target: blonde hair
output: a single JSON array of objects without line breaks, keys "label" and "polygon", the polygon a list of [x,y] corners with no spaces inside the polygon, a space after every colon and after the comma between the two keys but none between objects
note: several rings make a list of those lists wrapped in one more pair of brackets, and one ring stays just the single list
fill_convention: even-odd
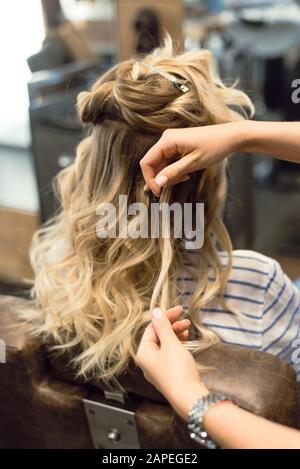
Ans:
[{"label": "blonde hair", "polygon": [[[190,270],[197,283],[189,304],[189,314],[200,336],[187,344],[192,349],[206,348],[218,340],[216,334],[202,325],[199,319],[199,309],[224,290],[231,267],[231,242],[220,214],[226,194],[226,163],[219,163],[192,175],[190,180],[162,191],[161,202],[205,202],[205,231],[203,247],[191,255],[177,239],[130,239],[114,238],[99,239],[96,232],[97,217],[96,210],[101,202],[110,202],[116,205],[119,194],[127,194],[129,203],[141,202],[149,206],[152,197],[144,191],[144,183],[139,164],[146,151],[155,143],[165,129],[217,124],[241,120],[246,117],[246,110],[252,113],[252,103],[246,95],[233,87],[225,87],[216,73],[216,67],[210,52],[203,50],[175,55],[171,40],[167,38],[163,47],[146,56],[142,61],[176,77],[188,85],[189,91],[184,94],[165,78],[134,59],[119,63],[97,80],[90,91],[80,93],[78,97],[78,112],[83,123],[91,125],[89,135],[78,145],[75,163],[58,174],[56,184],[62,208],[57,217],[35,235],[31,252],[32,263],[35,273],[34,297],[36,306],[26,313],[25,319],[34,335],[50,336],[55,344],[54,349],[76,350],[73,362],[79,375],[109,381],[117,379],[135,354],[141,333],[150,318],[150,310],[157,305],[165,310],[181,301],[177,286],[177,277],[186,264],[191,264]],[[229,260],[225,269],[220,260],[218,250],[227,251]],[[208,280],[208,268],[213,270],[214,282]],[[130,222],[138,223],[138,214]]]}]

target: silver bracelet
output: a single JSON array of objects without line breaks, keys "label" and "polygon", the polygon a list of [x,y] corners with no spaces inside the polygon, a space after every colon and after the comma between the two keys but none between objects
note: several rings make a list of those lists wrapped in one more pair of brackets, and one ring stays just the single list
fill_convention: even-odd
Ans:
[{"label": "silver bracelet", "polygon": [[194,402],[189,413],[188,429],[190,434],[191,439],[195,441],[203,446],[208,449],[217,449],[217,444],[213,440],[209,439],[207,432],[204,430],[203,425],[204,418],[206,413],[209,408],[219,402],[224,401],[232,401],[223,394],[211,392],[209,394],[199,399]]}]

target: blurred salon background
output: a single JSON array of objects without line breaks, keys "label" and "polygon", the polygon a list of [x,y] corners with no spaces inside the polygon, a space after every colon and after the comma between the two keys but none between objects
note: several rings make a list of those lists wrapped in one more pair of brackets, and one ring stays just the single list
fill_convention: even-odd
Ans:
[{"label": "blurred salon background", "polygon": [[[187,50],[209,48],[218,61],[222,76],[227,83],[233,83],[235,78],[239,78],[239,86],[247,92],[255,103],[257,120],[300,120],[300,103],[291,97],[296,87],[300,88],[300,2],[279,0],[33,0],[2,0],[0,7],[0,206],[0,293],[23,294],[32,275],[28,257],[28,250],[33,233],[39,225],[49,219],[56,209],[51,184],[54,175],[73,161],[76,147],[83,134],[75,113],[75,100],[79,91],[88,87],[96,77],[117,61],[128,58],[134,54],[148,52],[158,45],[165,29]],[[300,166],[284,162],[277,162],[253,153],[250,157],[233,159],[230,166],[230,189],[225,214],[225,219],[236,248],[255,249],[278,259],[293,280],[300,276],[300,211],[299,206]]]}]

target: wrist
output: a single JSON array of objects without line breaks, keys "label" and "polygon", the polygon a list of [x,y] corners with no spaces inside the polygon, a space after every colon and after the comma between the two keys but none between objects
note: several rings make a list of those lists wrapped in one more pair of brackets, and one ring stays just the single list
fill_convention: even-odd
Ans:
[{"label": "wrist", "polygon": [[246,120],[241,122],[236,123],[238,127],[238,130],[236,136],[236,140],[235,151],[237,152],[244,153],[251,152],[256,150],[257,141],[257,137],[259,130],[257,121]]},{"label": "wrist", "polygon": [[171,396],[169,400],[172,406],[181,418],[188,422],[188,414],[195,400],[199,399],[203,397],[208,394],[209,394],[209,390],[207,388],[203,383],[199,381],[182,387],[182,391],[181,389],[173,390],[175,391],[173,396]]},{"label": "wrist", "polygon": [[[189,422],[188,427],[191,439],[202,445],[204,447],[208,449],[216,449],[218,444],[218,438],[213,437],[208,428],[207,422],[207,418],[215,408],[223,407],[224,404],[233,404],[224,394],[216,392],[211,392],[206,396],[195,401],[189,413]],[[215,422],[214,418],[213,422]],[[218,413],[217,418],[218,420]]]},{"label": "wrist", "polygon": [[239,121],[222,124],[221,125],[224,131],[223,134],[222,145],[224,149],[224,152],[227,156],[232,154],[246,152],[245,147],[248,145],[250,128],[249,121],[241,120],[243,121]]}]

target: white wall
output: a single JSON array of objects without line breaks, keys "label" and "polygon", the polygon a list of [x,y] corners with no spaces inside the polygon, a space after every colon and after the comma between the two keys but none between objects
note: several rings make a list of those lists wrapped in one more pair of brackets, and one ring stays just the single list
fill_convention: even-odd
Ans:
[{"label": "white wall", "polygon": [[1,0],[0,3],[0,144],[19,146],[29,146],[30,140],[28,105],[27,82],[30,76],[30,72],[26,62],[26,58],[39,50],[44,36],[44,28],[41,4],[40,0],[11,0],[5,1]]}]

